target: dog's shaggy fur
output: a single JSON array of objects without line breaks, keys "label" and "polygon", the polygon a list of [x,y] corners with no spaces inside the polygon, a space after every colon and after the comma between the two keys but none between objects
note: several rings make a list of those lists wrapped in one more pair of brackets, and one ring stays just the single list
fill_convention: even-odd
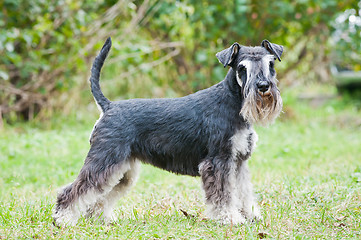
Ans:
[{"label": "dog's shaggy fur", "polygon": [[108,222],[116,219],[112,211],[113,206],[137,179],[139,162],[147,163],[174,173],[201,177],[206,200],[208,216],[223,223],[239,224],[247,220],[256,220],[262,218],[253,193],[247,162],[256,144],[258,137],[252,127],[253,123],[269,124],[278,116],[282,108],[282,103],[273,66],[276,59],[282,55],[283,47],[264,40],[261,47],[245,47],[236,43],[216,55],[222,65],[231,66],[224,80],[209,88],[184,97],[171,99],[136,99],[113,102],[109,101],[100,90],[99,81],[100,71],[111,46],[111,41],[109,37],[94,62],[90,79],[92,93],[102,112],[93,129],[90,140],[91,147],[81,170],[75,181],[62,189],[58,195],[53,217],[57,225],[74,225],[81,216],[87,217],[96,216]]}]

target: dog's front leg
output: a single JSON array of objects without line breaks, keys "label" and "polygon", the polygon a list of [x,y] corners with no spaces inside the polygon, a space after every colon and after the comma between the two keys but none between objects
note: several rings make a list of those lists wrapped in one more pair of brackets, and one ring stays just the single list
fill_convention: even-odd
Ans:
[{"label": "dog's front leg", "polygon": [[235,188],[236,180],[236,169],[237,167],[236,162],[229,160],[230,161],[218,158],[204,160],[199,166],[199,169],[205,194],[207,209],[207,216],[211,219],[216,220],[223,224],[243,224],[246,220],[238,210],[236,203],[237,199],[237,192]]},{"label": "dog's front leg", "polygon": [[253,191],[253,187],[251,182],[250,175],[247,164],[247,160],[240,162],[237,168],[236,181],[237,182],[236,191],[238,196],[237,203],[236,202],[239,213],[240,211],[244,217],[249,221],[258,221],[262,219],[260,211],[255,197]]}]

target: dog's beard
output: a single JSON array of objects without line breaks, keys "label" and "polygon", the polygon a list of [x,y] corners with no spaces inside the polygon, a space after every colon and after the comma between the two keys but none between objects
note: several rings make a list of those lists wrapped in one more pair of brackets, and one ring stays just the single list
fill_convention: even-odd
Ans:
[{"label": "dog's beard", "polygon": [[272,90],[267,94],[263,96],[257,92],[252,88],[251,88],[248,93],[244,100],[244,102],[240,113],[246,121],[252,124],[256,123],[265,126],[272,124],[282,111],[283,103],[280,95],[278,89]]}]

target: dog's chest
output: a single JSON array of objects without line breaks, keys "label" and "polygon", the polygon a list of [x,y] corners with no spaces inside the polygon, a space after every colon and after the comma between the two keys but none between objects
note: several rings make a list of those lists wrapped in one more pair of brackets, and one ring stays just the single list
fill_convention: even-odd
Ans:
[{"label": "dog's chest", "polygon": [[256,133],[253,129],[254,128],[247,128],[245,129],[241,129],[236,132],[232,137],[231,139],[232,147],[232,155],[233,159],[238,159],[245,160],[249,158],[255,147],[258,139],[258,135]]}]

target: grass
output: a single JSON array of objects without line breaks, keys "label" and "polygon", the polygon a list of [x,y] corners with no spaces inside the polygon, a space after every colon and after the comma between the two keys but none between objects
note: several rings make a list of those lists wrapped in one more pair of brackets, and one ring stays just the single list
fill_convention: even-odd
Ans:
[{"label": "grass", "polygon": [[[143,166],[138,183],[126,197],[122,198],[117,206],[119,220],[113,225],[103,225],[97,221],[81,220],[77,226],[60,229],[52,225],[51,211],[54,205],[56,192],[59,187],[74,180],[89,148],[88,139],[93,123],[98,117],[94,110],[88,120],[84,115],[73,115],[67,119],[59,117],[44,123],[19,124],[5,127],[0,133],[0,239],[74,239],[204,239],[242,238],[251,239],[265,238],[284,239],[307,239],[311,238],[332,239],[361,239],[361,113],[358,107],[360,102],[352,102],[353,98],[335,98],[315,107],[306,102],[299,102],[294,91],[284,91],[285,111],[277,123],[268,128],[256,127],[260,139],[256,150],[249,162],[255,189],[258,195],[264,219],[258,223],[250,223],[240,226],[223,226],[211,221],[205,220],[203,213],[205,209],[199,178],[174,175],[149,166]],[[188,212],[187,217],[181,210]]]}]

